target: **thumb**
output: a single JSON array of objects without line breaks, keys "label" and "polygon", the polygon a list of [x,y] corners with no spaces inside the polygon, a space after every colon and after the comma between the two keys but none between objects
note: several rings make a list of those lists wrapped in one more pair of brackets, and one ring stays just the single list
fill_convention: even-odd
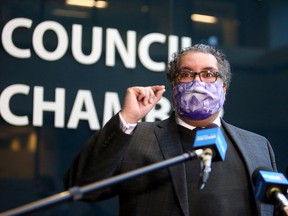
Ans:
[{"label": "thumb", "polygon": [[155,86],[151,86],[152,89],[155,95],[157,103],[159,101],[166,90],[164,85],[157,85]]},{"label": "thumb", "polygon": [[164,85],[158,85],[154,86],[151,86],[152,90],[154,93],[156,97],[161,97],[166,90]]}]

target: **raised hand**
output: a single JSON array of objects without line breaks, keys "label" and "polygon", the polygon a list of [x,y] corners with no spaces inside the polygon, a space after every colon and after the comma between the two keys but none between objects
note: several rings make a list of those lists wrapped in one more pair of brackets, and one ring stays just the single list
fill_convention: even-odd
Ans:
[{"label": "raised hand", "polygon": [[161,98],[163,94],[165,91],[165,86],[161,85],[156,85],[158,86],[140,87],[141,86],[132,87],[128,88],[125,97],[123,106],[121,111],[121,115],[125,121],[127,123],[128,123],[132,124],[137,122],[148,114],[148,113],[156,104]]}]

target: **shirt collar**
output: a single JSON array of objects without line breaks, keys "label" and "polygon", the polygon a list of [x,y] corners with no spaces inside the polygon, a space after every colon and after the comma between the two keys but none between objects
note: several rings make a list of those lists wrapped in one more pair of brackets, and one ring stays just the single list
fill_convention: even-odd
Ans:
[{"label": "shirt collar", "polygon": [[[189,130],[194,130],[196,127],[189,124],[185,122],[181,119],[177,113],[175,113],[175,119],[177,124],[186,128],[191,129]],[[219,127],[221,127],[220,112],[217,117],[212,123],[218,126]]]}]

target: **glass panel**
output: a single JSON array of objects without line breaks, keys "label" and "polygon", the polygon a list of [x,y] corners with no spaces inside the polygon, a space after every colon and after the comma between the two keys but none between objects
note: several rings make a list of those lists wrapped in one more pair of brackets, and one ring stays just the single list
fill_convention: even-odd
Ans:
[{"label": "glass panel", "polygon": [[[287,132],[287,124],[288,97],[286,93],[287,63],[287,49],[288,41],[286,24],[288,20],[288,2],[284,0],[267,1],[255,0],[225,0],[217,1],[197,0],[185,1],[179,0],[159,1],[141,0],[107,0],[102,9],[94,1],[86,3],[92,7],[82,5],[85,1],[60,0],[42,1],[30,0],[20,1],[12,0],[8,1],[0,0],[0,29],[1,34],[0,53],[0,163],[0,211],[7,210],[63,191],[62,181],[65,173],[74,158],[90,135],[101,128],[120,109],[126,88],[135,85],[145,85],[166,84],[166,90],[162,103],[157,106],[158,111],[147,116],[143,121],[154,121],[168,117],[171,110],[170,99],[170,84],[165,80],[166,64],[171,54],[182,47],[197,43],[207,43],[223,49],[232,65],[233,78],[225,106],[224,119],[238,126],[261,134],[267,137],[273,145],[277,159],[279,170],[283,172],[287,163],[287,146],[283,141]],[[78,202],[62,204],[44,211],[62,215],[87,215],[91,214],[104,215],[117,215],[117,198],[111,200],[89,204]]]}]

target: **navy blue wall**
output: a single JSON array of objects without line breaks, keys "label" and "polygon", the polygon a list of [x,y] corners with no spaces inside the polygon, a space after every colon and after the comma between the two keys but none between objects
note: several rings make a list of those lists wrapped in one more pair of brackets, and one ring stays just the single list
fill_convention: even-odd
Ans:
[{"label": "navy blue wall", "polygon": [[[272,2],[251,0],[236,1],[156,1],[108,0],[108,7],[104,9],[82,7],[67,5],[64,0],[42,1],[31,0],[21,1],[12,0],[8,1],[0,0],[0,31],[1,35],[0,52],[0,162],[0,211],[16,207],[62,191],[62,177],[77,153],[90,135],[100,128],[110,116],[117,112],[122,102],[127,87],[135,85],[144,85],[165,84],[167,91],[159,107],[161,111],[147,120],[161,119],[168,115],[170,110],[170,92],[163,67],[172,52],[183,46],[200,42],[215,45],[225,51],[231,63],[233,75],[224,110],[224,119],[230,123],[266,136],[273,146],[280,172],[284,172],[288,164],[287,125],[288,95],[286,90],[288,75],[288,53],[287,2],[278,0]],[[85,215],[93,213],[99,215],[115,215],[117,211],[117,199],[92,204],[80,203],[66,203],[44,211],[47,215]],[[189,16],[194,13],[210,15],[219,18],[216,24],[205,24],[192,21]],[[78,58],[80,51],[73,51],[73,40],[81,42],[80,50],[84,56],[89,56],[93,50],[101,55],[86,63]],[[82,38],[71,29],[82,26]],[[96,28],[101,34],[91,35]],[[19,26],[12,31],[14,25]]]}]

